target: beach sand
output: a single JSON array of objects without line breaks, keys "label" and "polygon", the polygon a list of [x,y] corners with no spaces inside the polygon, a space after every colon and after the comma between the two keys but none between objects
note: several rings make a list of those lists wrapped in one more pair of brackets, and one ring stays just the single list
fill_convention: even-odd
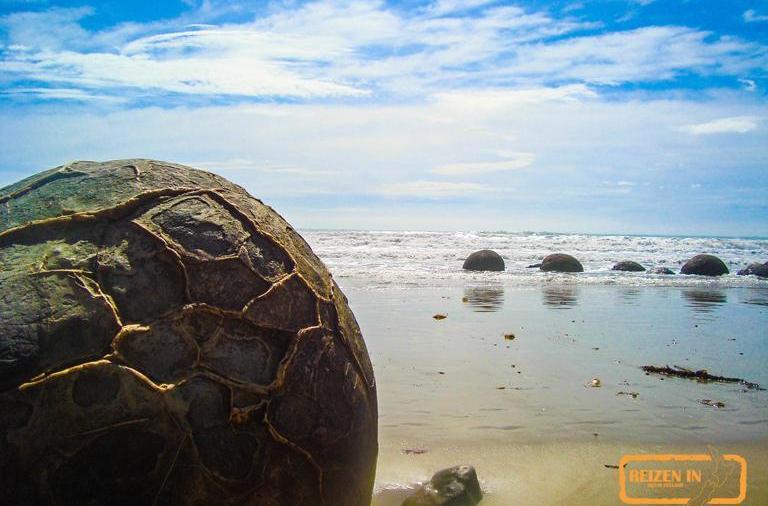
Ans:
[{"label": "beach sand", "polygon": [[[709,289],[670,287],[632,287],[555,284],[536,287],[516,287],[499,284],[454,284],[441,287],[370,287],[351,278],[340,280],[365,335],[377,376],[380,419],[380,449],[374,506],[398,505],[414,483],[428,478],[436,470],[458,464],[474,464],[486,492],[485,505],[536,504],[600,505],[618,504],[618,471],[604,465],[615,465],[625,453],[738,453],[749,462],[747,501],[743,504],[768,504],[768,393],[737,384],[707,383],[645,374],[639,366],[674,364],[768,385],[768,346],[764,329],[768,320],[768,293],[762,288]],[[722,401],[724,408],[703,405],[701,399]],[[620,392],[636,392],[639,396],[616,395]],[[601,387],[587,386],[596,377]],[[448,316],[442,320],[432,319],[437,313]]]},{"label": "beach sand", "polygon": [[[431,450],[422,456],[403,455],[397,447],[397,441],[382,440],[377,477],[377,493],[371,506],[398,506],[412,491],[412,487],[403,486],[403,482],[415,478],[428,479],[434,470],[443,467],[448,463],[474,463],[485,495],[481,505],[488,506],[535,505],[601,506],[620,505],[618,470],[605,466],[618,464],[621,457],[626,454],[661,453],[709,453],[707,445],[694,444],[688,445],[588,441],[582,442],[526,443],[511,443],[501,438],[481,441],[453,440],[435,440],[430,443]],[[748,476],[747,497],[743,505],[768,505],[768,439],[749,442],[723,443],[714,449],[742,455],[748,461]]]}]

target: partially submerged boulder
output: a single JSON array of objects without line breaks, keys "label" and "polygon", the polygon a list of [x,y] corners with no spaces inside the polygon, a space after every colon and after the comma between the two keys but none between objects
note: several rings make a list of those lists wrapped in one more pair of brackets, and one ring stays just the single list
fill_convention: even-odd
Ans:
[{"label": "partially submerged boulder", "polygon": [[760,277],[768,277],[768,263],[764,264],[756,263],[752,263],[747,267],[737,272],[738,275],[754,275]]},{"label": "partially submerged boulder", "polygon": [[658,267],[651,269],[649,272],[653,274],[666,275],[672,275],[676,274],[670,269],[666,267]]},{"label": "partially submerged boulder", "polygon": [[417,491],[403,502],[401,506],[474,506],[480,503],[483,497],[475,469],[468,465],[461,465],[439,471],[426,483],[421,486]]},{"label": "partially submerged boulder", "polygon": [[722,260],[715,256],[706,254],[702,254],[693,257],[684,264],[681,270],[681,274],[686,274],[710,276],[718,276],[730,273],[729,272],[728,268]]},{"label": "partially submerged boulder", "polygon": [[583,272],[584,270],[582,264],[577,259],[570,255],[558,253],[549,255],[544,258],[540,267],[540,270],[547,272]]},{"label": "partially submerged boulder", "polygon": [[505,264],[503,259],[499,254],[494,251],[485,249],[477,251],[468,256],[464,262],[462,269],[476,271],[505,271]]},{"label": "partially submerged boulder", "polygon": [[621,261],[617,263],[613,266],[612,270],[617,271],[638,272],[642,272],[646,270],[643,266],[638,263],[633,261],[625,260],[626,261]]}]

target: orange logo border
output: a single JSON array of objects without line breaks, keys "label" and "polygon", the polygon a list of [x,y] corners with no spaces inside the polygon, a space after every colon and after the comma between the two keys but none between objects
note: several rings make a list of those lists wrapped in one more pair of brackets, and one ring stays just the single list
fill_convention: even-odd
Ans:
[{"label": "orange logo border", "polygon": [[[619,482],[620,488],[619,497],[625,504],[687,504],[690,498],[650,498],[628,497],[626,489],[626,478],[625,467],[632,462],[666,462],[671,461],[678,462],[693,461],[704,462],[713,460],[710,454],[637,454],[635,455],[624,455],[619,462]],[[723,460],[736,462],[741,466],[738,497],[724,498],[712,498],[707,504],[719,505],[734,504],[740,504],[746,499],[747,483],[747,463],[744,458],[736,454],[722,454]]]}]

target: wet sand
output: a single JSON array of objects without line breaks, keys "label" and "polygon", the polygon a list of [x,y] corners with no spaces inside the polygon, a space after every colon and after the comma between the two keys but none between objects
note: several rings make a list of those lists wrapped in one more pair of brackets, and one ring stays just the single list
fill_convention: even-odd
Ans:
[{"label": "wet sand", "polygon": [[[501,439],[481,441],[433,440],[429,453],[416,456],[402,454],[393,442],[382,441],[377,478],[377,494],[371,506],[399,506],[412,490],[401,485],[414,477],[426,480],[435,469],[445,467],[447,463],[474,463],[485,494],[482,506],[540,505],[597,506],[622,504],[619,498],[618,470],[604,466],[618,464],[623,455],[647,453],[709,453],[707,445],[684,445],[587,441],[528,444],[511,442]],[[768,505],[768,439],[747,443],[724,443],[716,448],[723,452],[737,453],[748,461],[748,477],[747,498],[742,505]]]},{"label": "wet sand", "polygon": [[[434,470],[462,463],[475,464],[487,495],[484,505],[561,504],[583,505],[619,504],[617,471],[603,465],[614,464],[626,453],[707,453],[710,446],[723,453],[740,453],[750,462],[747,504],[768,504],[768,392],[747,389],[737,384],[705,383],[645,374],[639,367],[646,364],[706,368],[713,374],[736,376],[768,386],[768,348],[765,331],[768,321],[768,291],[756,287],[707,290],[673,287],[632,287],[557,285],[525,288],[488,284],[414,288],[368,288],[351,278],[340,280],[363,330],[377,374],[380,417],[380,450],[374,506],[398,505],[407,487],[428,477]],[[717,408],[700,404],[701,399],[721,400],[726,407]],[[601,388],[585,386],[594,378],[600,378]],[[431,317],[438,312],[448,316],[439,322]],[[616,394],[623,391],[639,393],[637,397]]]}]

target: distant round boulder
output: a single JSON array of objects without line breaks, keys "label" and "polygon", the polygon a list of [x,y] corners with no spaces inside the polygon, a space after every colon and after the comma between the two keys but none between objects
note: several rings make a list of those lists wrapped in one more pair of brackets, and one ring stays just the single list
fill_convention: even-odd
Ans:
[{"label": "distant round boulder", "polygon": [[768,263],[764,264],[756,263],[752,263],[747,267],[737,272],[738,275],[755,275],[759,277],[768,277]]},{"label": "distant round boulder", "polygon": [[540,267],[540,270],[547,272],[567,272],[571,273],[576,272],[583,272],[584,270],[582,264],[577,259],[570,255],[557,253],[549,255],[544,258]]},{"label": "distant round boulder", "polygon": [[463,264],[463,269],[475,271],[505,271],[505,264],[503,258],[493,250],[484,250],[476,251],[467,257]]},{"label": "distant round boulder", "polygon": [[666,267],[658,267],[651,269],[649,272],[653,274],[664,275],[673,275],[676,273],[670,269]]},{"label": "distant round boulder", "polygon": [[717,257],[712,255],[702,254],[693,257],[684,264],[681,270],[681,274],[689,274],[709,276],[718,276],[728,274],[729,270],[722,260]]},{"label": "distant round boulder", "polygon": [[641,272],[647,270],[643,266],[636,262],[626,260],[628,261],[621,261],[617,263],[613,266],[612,270],[618,271]]}]

